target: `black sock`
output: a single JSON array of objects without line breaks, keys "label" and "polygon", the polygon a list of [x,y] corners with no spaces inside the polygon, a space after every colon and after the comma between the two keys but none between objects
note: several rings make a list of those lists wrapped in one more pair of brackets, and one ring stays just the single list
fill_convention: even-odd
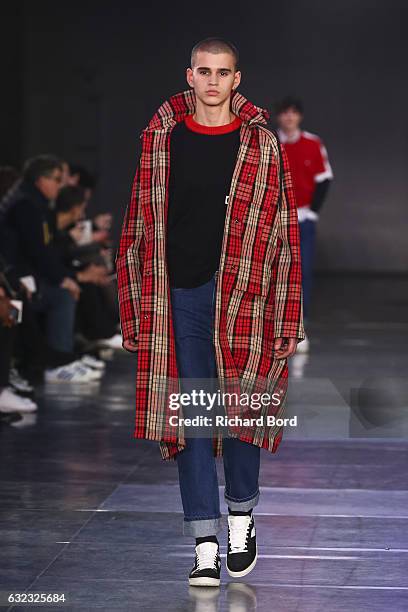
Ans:
[{"label": "black sock", "polygon": [[252,509],[246,512],[240,511],[234,511],[229,508],[228,507],[229,513],[230,515],[237,516],[244,516],[248,515],[248,516],[252,514]]},{"label": "black sock", "polygon": [[211,536],[200,537],[196,538],[196,546],[204,542],[213,542],[217,544],[218,544],[218,540],[216,536],[215,535],[211,535]]}]

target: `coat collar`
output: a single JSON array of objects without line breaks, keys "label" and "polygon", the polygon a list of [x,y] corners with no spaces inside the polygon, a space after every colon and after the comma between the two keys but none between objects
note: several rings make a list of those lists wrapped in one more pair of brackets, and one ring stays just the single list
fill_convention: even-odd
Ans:
[{"label": "coat collar", "polygon": [[[186,115],[195,113],[196,101],[194,90],[190,89],[173,95],[160,106],[142,133],[158,131],[166,131],[172,128],[177,123],[183,120]],[[262,124],[266,125],[269,118],[269,113],[266,109],[256,106],[237,91],[231,92],[231,109],[234,114],[238,116],[251,127],[257,124]]]}]

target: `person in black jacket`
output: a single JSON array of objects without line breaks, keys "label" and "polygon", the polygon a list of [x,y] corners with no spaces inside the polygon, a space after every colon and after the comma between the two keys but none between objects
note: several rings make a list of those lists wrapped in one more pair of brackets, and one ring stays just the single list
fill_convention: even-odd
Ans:
[{"label": "person in black jacket", "polygon": [[49,381],[68,382],[88,382],[95,379],[91,371],[74,358],[74,327],[76,306],[80,291],[75,272],[63,264],[54,245],[50,222],[50,210],[58,195],[62,180],[62,163],[58,158],[48,155],[42,155],[28,160],[23,169],[23,178],[5,197],[0,204],[0,224],[6,237],[2,247],[5,258],[14,268],[19,278],[30,275],[35,279],[36,291],[32,297],[32,308],[44,316],[47,342],[50,347],[67,356],[67,365],[46,370],[45,379]]},{"label": "person in black jacket", "polygon": [[11,365],[14,349],[17,329],[15,313],[12,303],[6,289],[10,286],[2,270],[0,260],[0,415],[1,419],[10,413],[25,413],[37,410],[37,404],[30,398],[19,395],[14,387],[10,382],[10,375],[12,370]]},{"label": "person in black jacket", "polygon": [[101,253],[103,249],[102,245],[96,242],[85,245],[78,245],[71,234],[71,230],[83,217],[87,203],[85,189],[79,186],[65,186],[60,190],[53,213],[54,218],[51,224],[55,237],[55,245],[65,265],[77,270],[77,279],[80,285],[81,291],[77,309],[77,328],[88,341],[104,340],[108,346],[116,334],[116,329],[118,321],[110,309],[109,302],[105,291],[112,282],[107,273],[106,263]]}]

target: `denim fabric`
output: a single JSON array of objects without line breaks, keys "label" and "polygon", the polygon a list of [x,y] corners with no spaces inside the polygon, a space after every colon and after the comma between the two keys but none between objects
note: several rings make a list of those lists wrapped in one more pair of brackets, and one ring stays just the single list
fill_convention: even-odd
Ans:
[{"label": "denim fabric", "polygon": [[73,349],[76,302],[67,289],[57,286],[53,286],[43,282],[40,286],[39,294],[32,303],[32,308],[37,312],[45,313],[47,342],[51,348],[62,353],[72,353]]},{"label": "denim fabric", "polygon": [[[180,377],[182,381],[182,391],[188,391],[190,387],[188,379],[205,379],[213,391],[217,390],[217,373],[213,340],[216,283],[218,275],[218,270],[209,281],[195,288],[171,288],[171,298],[177,362]],[[178,467],[180,489],[184,513],[183,534],[195,537],[214,535],[221,530],[221,516],[216,462],[213,452],[212,439],[207,432],[207,437],[194,437],[186,436],[186,448],[176,455]],[[226,487],[224,495],[230,509],[246,511],[258,504],[259,494],[258,482],[260,462],[260,448],[235,438],[223,438],[223,456]],[[183,415],[204,414],[201,406],[201,412],[185,409]],[[192,381],[191,388],[198,388]]]},{"label": "denim fabric", "polygon": [[313,275],[313,267],[315,246],[316,230],[316,222],[307,218],[306,220],[299,223],[300,233],[301,258],[302,270],[303,309],[304,315],[304,319],[307,319],[309,314]]}]

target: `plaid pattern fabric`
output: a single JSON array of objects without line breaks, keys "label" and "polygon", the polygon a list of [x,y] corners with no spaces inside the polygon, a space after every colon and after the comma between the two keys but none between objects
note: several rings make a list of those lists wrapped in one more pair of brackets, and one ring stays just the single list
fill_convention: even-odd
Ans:
[{"label": "plaid pattern fabric", "polygon": [[[278,138],[276,134],[266,128],[268,113],[250,102],[237,91],[231,94],[231,111],[242,119],[239,150],[229,193],[215,302],[214,343],[220,391],[230,393],[265,391],[280,394],[281,400],[278,407],[262,408],[255,416],[270,414],[280,417],[284,410],[288,373],[287,361],[274,359],[273,344],[276,337],[304,338],[302,307],[301,270],[298,219],[286,152],[281,151],[283,165],[281,174]],[[135,176],[130,201],[124,218],[116,262],[122,335],[124,339],[137,339],[136,414],[134,437],[159,441],[162,459],[171,459],[186,446],[182,427],[169,426],[169,416],[174,415],[168,404],[168,394],[181,392],[177,368],[165,245],[168,200],[167,195],[170,164],[170,138],[173,127],[187,115],[195,112],[195,93],[190,89],[175,95],[163,103],[141,134],[142,150]],[[273,452],[277,450],[283,433],[280,426],[231,427],[230,434]],[[214,433],[213,444],[215,457],[222,455],[222,435]],[[227,407],[228,416],[243,415],[243,408],[232,404]]]}]

